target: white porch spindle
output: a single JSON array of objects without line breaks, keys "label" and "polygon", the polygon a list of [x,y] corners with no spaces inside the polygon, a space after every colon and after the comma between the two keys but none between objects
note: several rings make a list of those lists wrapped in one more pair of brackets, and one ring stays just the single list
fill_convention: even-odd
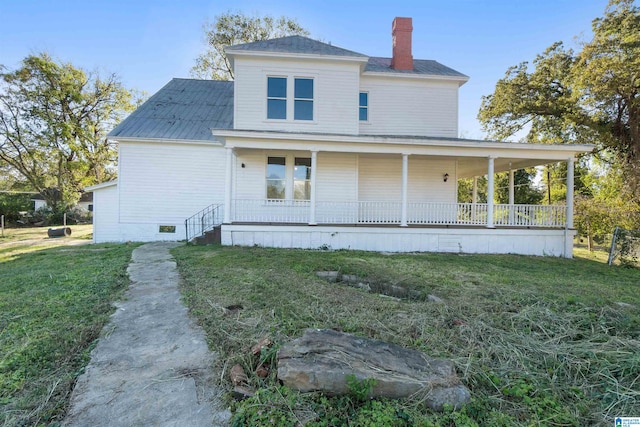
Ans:
[{"label": "white porch spindle", "polygon": [[309,225],[317,225],[316,218],[316,189],[317,155],[317,151],[311,151],[311,162],[310,189],[311,193],[310,198]]},{"label": "white porch spindle", "polygon": [[231,212],[232,190],[232,171],[233,149],[230,147],[226,147],[226,168],[225,191],[224,216],[223,222],[226,224],[231,224]]},{"label": "white porch spindle", "polygon": [[407,227],[407,198],[408,190],[407,192],[408,182],[408,154],[402,154],[402,171],[401,208],[401,227]]},{"label": "white porch spindle", "polygon": [[488,158],[488,175],[487,198],[487,221],[486,228],[495,228],[493,219],[494,209],[494,157],[490,156]]},{"label": "white porch spindle", "polygon": [[571,230],[574,226],[573,218],[574,202],[574,159],[570,157],[567,161],[567,180],[566,184],[567,188],[566,193],[566,206],[567,210],[566,215],[566,228]]}]

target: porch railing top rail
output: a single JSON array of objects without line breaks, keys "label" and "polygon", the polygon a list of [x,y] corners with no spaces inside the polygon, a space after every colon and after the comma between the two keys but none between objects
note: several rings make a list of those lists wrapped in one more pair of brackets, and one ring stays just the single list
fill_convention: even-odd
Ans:
[{"label": "porch railing top rail", "polygon": [[[315,223],[324,224],[381,224],[392,225],[401,223],[401,201],[316,201],[315,206]],[[487,225],[488,217],[488,204],[484,203],[416,202],[409,202],[406,206],[406,223],[415,225],[480,226]],[[237,199],[233,199],[232,204],[231,222],[280,223],[308,223],[311,217],[310,212],[312,207],[309,200]],[[506,227],[540,227],[561,228],[566,226],[566,205],[515,205],[495,204],[493,210],[493,226]]]}]

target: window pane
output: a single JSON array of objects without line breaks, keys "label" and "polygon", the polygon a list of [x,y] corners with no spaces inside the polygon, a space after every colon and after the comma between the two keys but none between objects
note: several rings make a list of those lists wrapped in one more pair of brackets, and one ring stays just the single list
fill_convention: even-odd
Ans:
[{"label": "window pane", "polygon": [[286,100],[274,99],[267,100],[268,104],[267,119],[286,119]]},{"label": "window pane", "polygon": [[364,106],[368,106],[368,93],[364,92],[361,92],[359,95],[359,106],[363,107]]},{"label": "window pane", "polygon": [[286,98],[286,78],[274,77],[268,77],[268,97],[271,98],[275,97],[278,98]]},{"label": "window pane", "polygon": [[285,187],[284,180],[267,180],[267,199],[285,199]]},{"label": "window pane", "polygon": [[284,180],[286,172],[285,165],[285,157],[268,157],[267,174],[267,179],[272,180]]},{"label": "window pane", "polygon": [[313,99],[313,79],[306,79],[298,78],[295,79],[294,92],[294,97],[297,99],[301,98],[306,99]]},{"label": "window pane", "polygon": [[313,120],[313,101],[302,101],[296,100],[294,106],[295,106],[294,115],[294,120]]},{"label": "window pane", "polygon": [[362,121],[367,121],[368,119],[368,110],[366,107],[363,107],[359,108],[359,120]]},{"label": "window pane", "polygon": [[310,182],[305,180],[306,181],[294,181],[294,200],[310,200],[310,196],[311,190]]},{"label": "window pane", "polygon": [[311,175],[311,158],[295,158],[294,169],[294,180],[306,180],[310,179]]}]

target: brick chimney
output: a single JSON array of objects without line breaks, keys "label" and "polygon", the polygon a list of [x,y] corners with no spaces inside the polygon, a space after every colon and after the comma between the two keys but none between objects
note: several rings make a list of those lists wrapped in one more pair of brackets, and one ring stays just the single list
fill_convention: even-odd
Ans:
[{"label": "brick chimney", "polygon": [[396,17],[393,22],[392,27],[393,53],[391,63],[391,68],[398,70],[413,70],[412,43],[412,18],[400,17]]}]

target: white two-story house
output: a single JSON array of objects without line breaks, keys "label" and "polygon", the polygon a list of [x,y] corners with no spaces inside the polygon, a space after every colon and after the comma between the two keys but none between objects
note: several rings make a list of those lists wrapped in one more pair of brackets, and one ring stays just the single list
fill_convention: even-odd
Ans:
[{"label": "white two-story house", "polygon": [[[546,145],[458,139],[458,90],[469,77],[432,60],[413,59],[411,49],[412,19],[395,18],[392,28],[392,58],[371,57],[304,37],[294,36],[228,47],[226,51],[236,76],[234,82],[173,79],[111,132],[110,137],[119,142],[119,180],[94,186],[94,241],[122,241],[189,240],[215,227],[223,245],[256,245],[272,247],[354,249],[385,251],[431,251],[481,253],[514,253],[571,257],[574,233],[572,220],[573,164],[575,157],[594,148],[586,145]],[[560,206],[534,206],[526,205],[493,203],[494,173],[562,161],[568,163],[568,204]],[[457,203],[457,180],[488,175],[489,203]]]}]

